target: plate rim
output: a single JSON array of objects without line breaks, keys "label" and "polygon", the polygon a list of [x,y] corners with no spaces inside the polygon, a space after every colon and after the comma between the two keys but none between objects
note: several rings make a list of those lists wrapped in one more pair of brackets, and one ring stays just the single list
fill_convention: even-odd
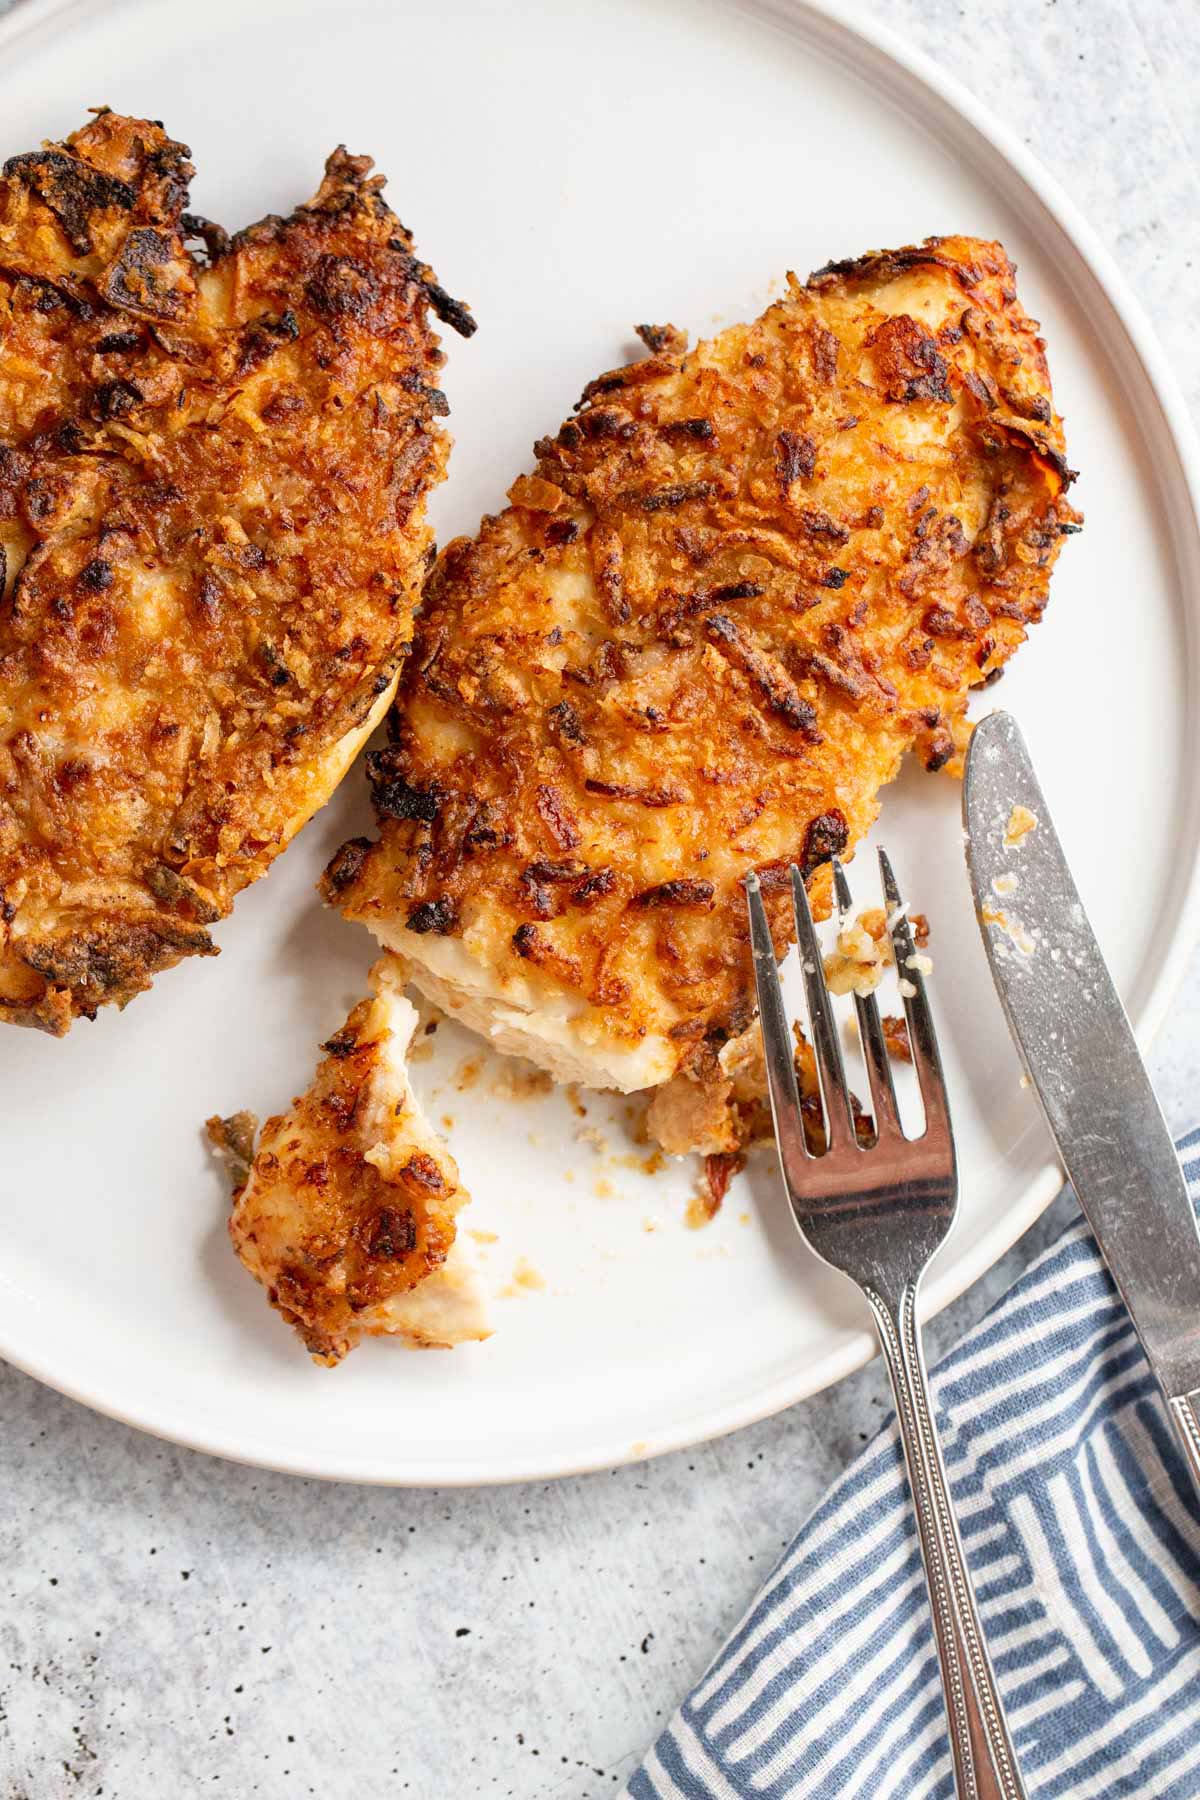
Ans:
[{"label": "plate rim", "polygon": [[[105,1398],[53,1367],[53,1356],[25,1355],[10,1343],[0,1322],[0,1359],[90,1410],[179,1446],[236,1463],[305,1478],[399,1488],[496,1486],[606,1471],[719,1439],[822,1392],[869,1362],[879,1347],[870,1329],[843,1333],[828,1352],[753,1395],[646,1430],[637,1442],[606,1440],[557,1460],[540,1457],[411,1463],[398,1473],[393,1461],[377,1464],[368,1456],[332,1454],[319,1467],[305,1450],[291,1455],[245,1439],[182,1426],[151,1407],[142,1409]],[[1006,123],[953,74],[853,0],[721,0],[730,12],[744,12],[808,39],[843,66],[855,67],[854,51],[873,53],[876,63],[900,71],[910,89],[925,90],[1017,177],[1026,198],[1037,202],[1083,263],[1114,314],[1159,411],[1191,518],[1194,553],[1200,549],[1200,439],[1178,381],[1144,309],[1102,239],[1058,181]],[[921,1316],[928,1319],[970,1288],[1036,1221],[1065,1184],[1060,1164],[1050,1158],[1029,1178],[1009,1208],[954,1262],[922,1288]],[[1195,833],[1190,867],[1182,881],[1166,953],[1133,1021],[1139,1045],[1145,1053],[1162,1023],[1180,980],[1185,957],[1200,939],[1200,832]],[[18,0],[0,19],[0,55],[72,12],[107,14],[147,4],[147,0]],[[1196,630],[1192,630],[1188,661],[1197,662]],[[873,88],[881,85],[875,70],[862,76]]]}]

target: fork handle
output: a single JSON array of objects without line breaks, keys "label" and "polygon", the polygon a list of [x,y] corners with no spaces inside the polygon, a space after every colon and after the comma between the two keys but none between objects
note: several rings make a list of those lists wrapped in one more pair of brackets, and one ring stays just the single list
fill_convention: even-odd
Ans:
[{"label": "fork handle", "polygon": [[894,1396],[927,1579],[959,1800],[1027,1800],[983,1635],[970,1576],[955,1519],[932,1411],[917,1319],[917,1282],[905,1285],[894,1299],[867,1287]]}]

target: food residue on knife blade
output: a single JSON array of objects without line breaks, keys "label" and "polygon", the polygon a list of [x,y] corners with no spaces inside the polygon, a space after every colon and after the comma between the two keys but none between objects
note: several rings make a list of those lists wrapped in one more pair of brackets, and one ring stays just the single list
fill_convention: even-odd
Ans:
[{"label": "food residue on knife blade", "polygon": [[1009,938],[1014,946],[1025,955],[1033,955],[1037,944],[1019,919],[1014,915],[1005,913],[986,905],[982,909],[980,917],[985,925],[994,925]]},{"label": "food residue on knife blade", "polygon": [[1036,814],[1022,804],[1015,804],[1012,809],[1005,829],[1004,846],[1007,849],[1020,847],[1026,837],[1037,828],[1039,822]]}]

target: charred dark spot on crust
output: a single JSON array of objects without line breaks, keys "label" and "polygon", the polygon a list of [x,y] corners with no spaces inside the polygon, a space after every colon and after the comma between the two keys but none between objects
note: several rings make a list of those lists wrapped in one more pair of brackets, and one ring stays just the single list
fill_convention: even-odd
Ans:
[{"label": "charred dark spot on crust", "polygon": [[244,375],[261,366],[282,344],[293,341],[299,336],[299,326],[295,313],[289,308],[279,315],[267,314],[247,323],[241,330],[237,363],[237,374]]},{"label": "charred dark spot on crust", "polygon": [[410,1255],[417,1249],[418,1236],[415,1218],[411,1211],[384,1208],[370,1221],[367,1233],[369,1255],[380,1260],[395,1261]]},{"label": "charred dark spot on crust", "polygon": [[136,190],[123,181],[95,169],[85,162],[58,149],[45,149],[12,157],[4,163],[3,175],[19,180],[43,202],[55,216],[75,251],[81,255],[90,254],[93,248],[91,226],[93,214],[111,209],[129,212],[137,198]]},{"label": "charred dark spot on crust", "polygon": [[703,622],[709,640],[725,659],[744,674],[768,711],[780,719],[791,730],[803,734],[810,743],[821,743],[822,736],[817,726],[817,715],[812,703],[800,694],[785,670],[764,652],[724,614],[711,614]]},{"label": "charred dark spot on crust", "polygon": [[679,878],[655,885],[636,894],[630,904],[641,909],[653,909],[666,906],[711,908],[715,892],[713,883],[706,880]]},{"label": "charred dark spot on crust", "polygon": [[705,603],[709,602],[726,603],[745,599],[761,597],[766,591],[761,585],[751,581],[739,581],[714,588],[705,598]]},{"label": "charred dark spot on crust", "polygon": [[346,1026],[322,1043],[320,1047],[325,1053],[339,1060],[345,1059],[358,1048],[357,1034],[352,1027]]},{"label": "charred dark spot on crust", "polygon": [[92,415],[102,423],[123,417],[143,404],[143,394],[135,383],[122,379],[116,379],[99,385],[93,392],[91,406]]},{"label": "charred dark spot on crust", "polygon": [[827,512],[815,507],[805,507],[800,510],[799,522],[806,536],[812,539],[823,540],[835,545],[843,545],[849,541],[850,533],[848,529],[830,516]]},{"label": "charred dark spot on crust", "polygon": [[[788,859],[777,859],[755,866],[754,871],[764,892],[778,892],[789,888],[791,864]],[[740,884],[744,886],[745,877],[741,877]]]},{"label": "charred dark spot on crust", "polygon": [[217,950],[207,932],[190,923],[160,918],[152,924],[113,923],[72,937],[69,941],[51,940],[24,944],[20,952],[25,963],[53,985],[73,990],[73,999],[85,1014],[115,995],[144,988],[147,976],[186,954],[213,955]]},{"label": "charred dark spot on crust", "polygon": [[576,541],[580,534],[580,524],[576,518],[558,519],[551,518],[545,526],[545,536],[547,544],[556,545],[565,545]]},{"label": "charred dark spot on crust", "polygon": [[921,266],[928,265],[945,269],[968,288],[980,279],[978,271],[940,253],[941,238],[931,237],[921,244],[888,251],[872,251],[853,258],[831,260],[810,274],[807,285],[810,289],[819,290],[841,280],[883,281]]},{"label": "charred dark spot on crust", "polygon": [[439,319],[465,338],[469,338],[477,329],[477,324],[467,304],[455,299],[431,277],[421,282],[431,308]]},{"label": "charred dark spot on crust", "polygon": [[830,566],[822,578],[821,585],[826,588],[834,590],[840,590],[849,578],[848,571],[838,566]]},{"label": "charred dark spot on crust", "polygon": [[[468,306],[452,297],[437,281],[429,268],[416,260],[412,253],[411,239],[393,237],[388,240],[389,248],[403,260],[408,274],[421,290],[435,316],[465,338],[474,334],[477,325]],[[364,160],[370,167],[370,159],[349,159]]]},{"label": "charred dark spot on crust", "polygon": [[587,908],[603,897],[612,892],[616,884],[615,872],[609,866],[589,872],[571,891],[570,898],[576,907]]},{"label": "charred dark spot on crust", "polygon": [[[577,411],[588,405],[592,399],[603,397],[608,394],[621,391],[625,388],[629,371],[624,368],[608,372],[590,381],[585,387],[576,406]],[[575,434],[578,442],[579,426],[564,425],[560,438],[565,440],[568,431]]]},{"label": "charred dark spot on crust", "polygon": [[408,1160],[399,1173],[399,1179],[411,1187],[415,1187],[423,1193],[439,1193],[445,1191],[447,1184],[440,1167],[433,1157],[426,1153],[418,1151]]},{"label": "charred dark spot on crust", "polygon": [[63,420],[55,429],[54,440],[57,447],[66,455],[78,455],[84,450],[86,442],[85,436],[77,420]]},{"label": "charred dark spot on crust", "polygon": [[289,684],[293,678],[291,672],[277,647],[268,641],[262,641],[258,648],[258,657],[272,687],[280,688]]},{"label": "charred dark spot on crust", "polygon": [[307,284],[307,298],[314,311],[328,319],[339,321],[351,319],[360,324],[365,323],[381,298],[381,288],[377,275],[366,264],[352,257],[326,253],[320,256]]},{"label": "charred dark spot on crust", "polygon": [[406,919],[406,929],[420,935],[431,933],[439,935],[452,935],[458,926],[458,914],[457,903],[451,896],[442,895],[432,900],[421,902],[410,909]]},{"label": "charred dark spot on crust", "polygon": [[128,353],[138,351],[143,347],[143,340],[141,334],[135,331],[107,333],[100,338],[95,347],[98,354]]},{"label": "charred dark spot on crust", "polygon": [[636,334],[653,356],[664,353],[681,354],[687,349],[688,333],[670,324],[658,325],[643,323],[634,327]]},{"label": "charred dark spot on crust", "polygon": [[984,408],[989,411],[994,410],[997,403],[996,395],[986,380],[969,369],[963,377],[965,387]]},{"label": "charred dark spot on crust", "polygon": [[336,852],[325,869],[322,886],[335,898],[341,895],[356,882],[373,847],[372,841],[364,836],[347,840]]},{"label": "charred dark spot on crust", "polygon": [[574,881],[585,871],[585,865],[576,859],[563,859],[559,860],[540,858],[529,863],[523,873],[523,879],[539,883],[560,884]]},{"label": "charred dark spot on crust", "polygon": [[650,513],[676,509],[690,502],[707,499],[715,492],[715,483],[706,479],[674,484],[649,494],[638,496],[635,502],[643,512]]},{"label": "charred dark spot on crust", "polygon": [[813,439],[806,434],[785,430],[779,433],[775,445],[775,465],[778,484],[785,497],[797,479],[812,479],[816,466],[817,447]]},{"label": "charred dark spot on crust", "polygon": [[1048,438],[1045,432],[1032,424],[1018,423],[1012,418],[1005,421],[996,420],[980,421],[980,436],[994,447],[998,443],[1013,442],[1032,449],[1053,471],[1061,483],[1063,490],[1069,488],[1077,478],[1079,472],[1070,467],[1063,452]]},{"label": "charred dark spot on crust", "polygon": [[204,924],[214,923],[222,917],[221,910],[212,897],[189,878],[165,863],[148,865],[144,875],[146,886],[156,899],[173,909]]},{"label": "charred dark spot on crust", "polygon": [[565,743],[575,747],[583,746],[587,741],[578,713],[568,700],[563,700],[551,708],[548,716],[551,733]]},{"label": "charred dark spot on crust", "polygon": [[865,341],[873,356],[876,370],[888,399],[902,404],[931,399],[947,406],[953,402],[953,394],[949,384],[949,366],[939,351],[935,339],[918,321],[906,314],[896,314],[885,319],[869,333]]},{"label": "charred dark spot on crust", "polygon": [[[100,593],[111,587],[113,580],[112,566],[102,558],[93,558],[83,567],[77,579],[77,585],[84,593]],[[0,581],[0,588],[4,584]]]},{"label": "charred dark spot on crust", "polygon": [[480,852],[503,848],[513,841],[513,834],[506,824],[501,810],[493,801],[483,800],[478,805],[463,838],[463,852],[468,858]]},{"label": "charred dark spot on crust", "polygon": [[[400,377],[399,386],[405,391],[418,396],[427,403],[430,413],[436,417],[448,417],[450,413],[449,401],[445,393],[440,389],[423,381],[416,373],[408,372]],[[380,399],[377,393],[376,400]]]},{"label": "charred dark spot on crust", "polygon": [[629,784],[607,781],[597,778],[587,778],[584,785],[588,792],[607,798],[629,801],[651,808],[662,808],[681,803],[688,797],[678,788],[640,788]]},{"label": "charred dark spot on crust", "polygon": [[541,858],[529,863],[520,875],[519,884],[525,904],[540,918],[551,918],[555,909],[554,900],[548,889],[574,882],[586,871],[586,864],[574,859],[558,860]]},{"label": "charred dark spot on crust", "polygon": [[834,808],[811,820],[806,830],[801,867],[805,880],[823,863],[844,852],[849,840],[849,831],[846,819],[841,810]]},{"label": "charred dark spot on crust", "polygon": [[974,636],[972,628],[959,619],[955,613],[943,606],[934,606],[927,609],[922,619],[922,627],[931,637],[947,640],[962,640]]},{"label": "charred dark spot on crust", "polygon": [[618,410],[597,408],[585,412],[580,418],[578,427],[585,439],[593,442],[609,440],[620,440],[627,441],[636,434],[636,425],[627,413]]},{"label": "charred dark spot on crust", "polygon": [[203,242],[209,262],[215,262],[229,251],[231,240],[228,232],[218,224],[200,215],[185,212],[181,219],[181,228],[184,238]]},{"label": "charred dark spot on crust", "polygon": [[689,440],[705,442],[714,439],[715,430],[710,420],[703,417],[694,417],[682,420],[668,422],[659,428],[661,435],[670,441],[685,441]]},{"label": "charred dark spot on crust", "polygon": [[191,267],[172,232],[139,225],[129,232],[116,259],[108,268],[100,285],[101,292],[112,305],[169,320],[177,318],[184,309],[192,284]]},{"label": "charred dark spot on crust", "polygon": [[431,823],[436,821],[444,795],[437,786],[422,788],[412,785],[402,773],[401,753],[393,745],[368,753],[364,760],[372,801],[378,815],[399,820],[413,820]]},{"label": "charred dark spot on crust", "polygon": [[1019,417],[1043,424],[1051,423],[1053,416],[1053,410],[1047,397],[1040,392],[1021,393],[1008,387],[1001,387],[1000,395],[1006,406]]},{"label": "charred dark spot on crust", "polygon": [[284,390],[274,394],[262,408],[260,415],[264,422],[270,424],[281,424],[291,416],[304,410],[305,402],[299,395]]},{"label": "charred dark spot on crust", "polygon": [[929,772],[937,772],[949,762],[955,753],[955,746],[953,737],[948,729],[940,728],[931,733],[925,742],[924,746],[919,748],[924,768]]},{"label": "charred dark spot on crust", "polygon": [[514,931],[511,942],[513,949],[518,955],[527,960],[534,958],[540,949],[542,941],[535,925],[523,924]]}]

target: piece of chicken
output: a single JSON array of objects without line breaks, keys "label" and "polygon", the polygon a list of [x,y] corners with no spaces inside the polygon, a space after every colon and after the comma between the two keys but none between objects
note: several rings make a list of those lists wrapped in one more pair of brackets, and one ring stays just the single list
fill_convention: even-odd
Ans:
[{"label": "piece of chicken", "polygon": [[449,454],[430,310],[466,333],[474,324],[414,256],[411,237],[385,204],[368,158],[334,152],[316,197],[287,219],[270,217],[229,239],[219,228],[187,215],[189,152],[152,123],[103,112],[67,142],[9,159],[0,178],[0,936],[0,1018],[65,1033],[75,1015],[130,998],[181,956],[214,952],[208,929],[329,796],[390,699],[432,542],[423,505]]},{"label": "piece of chicken", "polygon": [[[404,970],[396,958],[383,958],[372,971],[373,997],[358,1004],[341,1030],[328,1040],[312,1084],[287,1113],[266,1121],[249,1172],[236,1189],[229,1231],[240,1259],[267,1290],[270,1302],[297,1331],[314,1359],[332,1367],[365,1335],[394,1335],[419,1346],[446,1347],[489,1336],[486,1302],[476,1273],[455,1228],[455,1216],[467,1199],[453,1158],[425,1120],[409,1083],[405,1061],[418,1015],[403,994]],[[230,1122],[211,1119],[209,1133],[222,1148],[230,1146]]]},{"label": "piece of chicken", "polygon": [[[826,267],[762,314],[688,351],[674,328],[640,328],[652,355],[594,380],[558,436],[538,443],[536,472],[512,484],[509,509],[446,549],[426,591],[425,607],[391,720],[391,745],[367,758],[381,837],[348,842],[326,870],[325,896],[407,958],[418,987],[447,1011],[563,1078],[629,1091],[698,1077],[706,1091],[731,1079],[718,1058],[755,1016],[742,877],[757,869],[784,946],[788,864],[805,868],[818,906],[828,904],[828,857],[851,849],[876,817],[879,790],[913,748],[929,770],[958,763],[969,691],[997,674],[1042,612],[1062,536],[1078,523],[1063,494],[1070,480],[1041,339],[1016,298],[1013,270],[999,244],[946,237]],[[719,1147],[703,1122],[713,1094],[678,1091],[671,1139]]]}]

